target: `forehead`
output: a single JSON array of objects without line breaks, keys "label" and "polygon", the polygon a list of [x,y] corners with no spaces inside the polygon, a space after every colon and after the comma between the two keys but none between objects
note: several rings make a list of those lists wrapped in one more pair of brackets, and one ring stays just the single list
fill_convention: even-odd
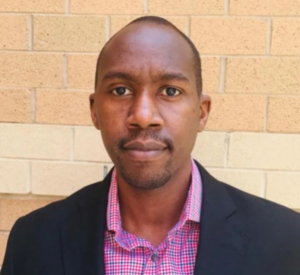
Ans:
[{"label": "forehead", "polygon": [[106,46],[102,54],[99,64],[99,72],[98,77],[105,74],[110,70],[119,71],[131,71],[137,74],[142,74],[146,73],[154,75],[160,72],[167,72],[169,71],[181,73],[193,79],[194,75],[194,63],[192,50],[188,44],[181,35],[171,28],[167,26],[150,23],[144,24],[137,23],[126,27],[114,36]]}]

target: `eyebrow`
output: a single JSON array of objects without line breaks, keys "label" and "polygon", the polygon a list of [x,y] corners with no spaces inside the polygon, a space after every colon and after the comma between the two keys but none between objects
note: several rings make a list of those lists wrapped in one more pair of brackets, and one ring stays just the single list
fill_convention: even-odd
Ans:
[{"label": "eyebrow", "polygon": [[[160,73],[155,76],[151,76],[151,77],[155,82],[162,81],[169,81],[173,80],[185,82],[189,82],[188,78],[184,75],[181,73],[174,72],[170,72],[168,73],[164,73],[160,74]],[[107,80],[118,79],[130,81],[134,81],[136,82],[137,77],[125,72],[113,71],[109,71],[103,76],[102,80]]]},{"label": "eyebrow", "polygon": [[103,80],[122,79],[125,80],[133,81],[134,79],[134,77],[127,73],[115,71],[110,71],[104,75],[102,79]]},{"label": "eyebrow", "polygon": [[165,73],[157,77],[158,80],[169,81],[174,80],[187,82],[189,81],[188,78],[181,73]]}]

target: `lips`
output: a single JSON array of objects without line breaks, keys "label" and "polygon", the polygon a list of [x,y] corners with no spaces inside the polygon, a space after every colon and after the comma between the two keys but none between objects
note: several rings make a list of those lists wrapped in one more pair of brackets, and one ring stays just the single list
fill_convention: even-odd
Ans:
[{"label": "lips", "polygon": [[128,150],[147,151],[154,151],[163,150],[167,148],[167,145],[159,142],[153,141],[152,140],[150,141],[135,140],[130,142],[129,142],[124,145],[124,148]]},{"label": "lips", "polygon": [[147,161],[152,160],[157,158],[163,154],[167,148],[167,145],[163,143],[152,140],[136,140],[126,143],[124,146],[125,151],[130,158],[134,160],[143,161]]}]

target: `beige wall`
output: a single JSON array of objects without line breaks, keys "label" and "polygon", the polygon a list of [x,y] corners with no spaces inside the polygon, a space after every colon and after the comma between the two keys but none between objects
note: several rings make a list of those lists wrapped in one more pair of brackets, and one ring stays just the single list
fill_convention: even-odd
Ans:
[{"label": "beige wall", "polygon": [[1,263],[8,233],[16,218],[48,203],[70,194],[87,184],[102,179],[104,171],[112,166],[100,140],[100,134],[91,126],[88,107],[88,96],[93,90],[94,72],[97,54],[109,37],[131,20],[142,15],[149,14],[165,16],[192,39],[202,54],[203,65],[204,91],[213,97],[213,108],[206,132],[199,135],[193,155],[218,178],[246,191],[282,204],[294,209],[300,209],[300,9],[300,0],[257,0],[253,1],[229,0],[131,0],[124,1],[108,0],[12,0],[8,1],[0,0],[0,201],[0,259]]}]

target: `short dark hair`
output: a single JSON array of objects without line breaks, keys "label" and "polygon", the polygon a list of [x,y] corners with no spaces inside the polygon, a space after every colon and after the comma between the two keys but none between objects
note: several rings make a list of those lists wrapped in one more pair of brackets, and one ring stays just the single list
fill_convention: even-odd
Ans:
[{"label": "short dark hair", "polygon": [[[170,27],[180,34],[188,44],[192,50],[194,62],[194,66],[196,79],[197,91],[200,96],[202,92],[202,75],[201,62],[200,55],[197,49],[194,44],[189,38],[187,35],[186,35],[174,25],[172,23],[165,19],[161,17],[155,16],[144,16],[136,19],[129,23],[127,26],[132,24],[144,22],[157,23],[155,24],[164,25]],[[96,91],[97,84],[98,68],[100,63],[100,59],[108,42],[107,42],[100,52],[97,63],[96,67],[95,84],[95,89]]]}]

